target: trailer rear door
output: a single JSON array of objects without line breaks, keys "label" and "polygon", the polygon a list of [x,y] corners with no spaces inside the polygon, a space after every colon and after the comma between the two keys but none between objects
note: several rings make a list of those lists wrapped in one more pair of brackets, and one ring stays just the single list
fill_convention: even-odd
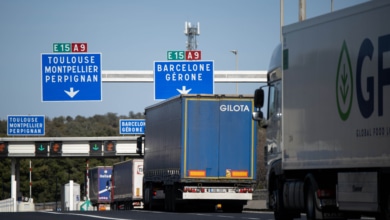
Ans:
[{"label": "trailer rear door", "polygon": [[190,98],[185,99],[184,112],[184,145],[183,156],[184,174],[186,178],[216,178],[220,179],[225,178],[255,179],[255,166],[256,156],[255,152],[256,142],[256,127],[251,118],[251,113],[253,110],[253,104],[252,99],[231,98],[211,99],[203,99]]}]

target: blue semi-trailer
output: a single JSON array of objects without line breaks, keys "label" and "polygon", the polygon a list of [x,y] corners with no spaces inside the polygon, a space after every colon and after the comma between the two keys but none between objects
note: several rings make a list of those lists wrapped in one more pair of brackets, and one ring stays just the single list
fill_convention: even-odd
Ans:
[{"label": "blue semi-trailer", "polygon": [[162,205],[166,211],[176,211],[185,207],[204,207],[212,209],[219,207],[226,212],[242,212],[244,206],[252,197],[256,180],[256,141],[257,131],[256,124],[252,119],[251,113],[254,109],[253,96],[237,95],[180,95],[146,108],[145,113],[146,125],[144,147],[145,151],[144,158],[144,207],[151,210],[158,205]]}]

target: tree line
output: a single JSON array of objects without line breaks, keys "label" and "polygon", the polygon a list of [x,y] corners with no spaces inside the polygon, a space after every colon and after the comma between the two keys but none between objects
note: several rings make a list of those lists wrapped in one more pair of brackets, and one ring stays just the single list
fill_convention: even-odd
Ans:
[{"label": "tree line", "polygon": [[[60,197],[61,187],[71,180],[80,184],[81,195],[85,195],[85,184],[87,165],[87,161],[90,168],[97,166],[110,166],[122,160],[129,159],[125,157],[117,158],[20,158],[20,194],[25,197],[30,197],[30,160],[31,162],[31,194],[34,202],[38,203],[60,201]],[[143,113],[135,113],[131,111],[127,117],[123,115],[119,116],[115,113],[108,113],[104,115],[96,115],[89,117],[77,116],[73,118],[69,116],[65,117],[63,116],[51,118],[45,117],[45,137],[91,137],[114,136],[120,136],[119,125],[120,119],[144,119]],[[0,158],[0,200],[10,198],[11,196],[11,158]],[[7,137],[7,120],[0,120],[0,137]]]}]

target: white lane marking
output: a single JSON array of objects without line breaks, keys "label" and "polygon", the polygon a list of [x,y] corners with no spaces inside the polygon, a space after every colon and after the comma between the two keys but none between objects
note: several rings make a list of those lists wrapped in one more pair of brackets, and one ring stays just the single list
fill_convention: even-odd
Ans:
[{"label": "white lane marking", "polygon": [[55,214],[72,215],[80,216],[89,217],[101,219],[116,220],[131,220],[133,219],[128,219],[118,218],[108,217],[93,215],[85,214],[71,213],[67,213],[51,212],[47,212],[45,213]]}]

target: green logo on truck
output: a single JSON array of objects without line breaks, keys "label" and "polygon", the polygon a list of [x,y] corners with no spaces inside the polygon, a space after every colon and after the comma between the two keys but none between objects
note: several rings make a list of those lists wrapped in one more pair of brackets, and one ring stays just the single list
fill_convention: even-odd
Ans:
[{"label": "green logo on truck", "polygon": [[[385,102],[389,101],[388,96],[386,100],[385,88],[390,87],[390,68],[388,67],[390,47],[390,34],[387,35],[379,36],[375,42],[368,38],[365,38],[360,45],[356,58],[356,71],[353,73],[349,54],[346,42],[344,40],[339,57],[336,82],[336,95],[338,110],[340,117],[343,121],[347,120],[350,114],[352,105],[353,95],[356,94],[357,107],[360,112],[362,117],[366,119],[371,117],[377,109],[377,116],[381,118],[384,114]],[[356,76],[356,91],[354,91],[353,82],[353,76]]]},{"label": "green logo on truck", "polygon": [[349,116],[351,110],[353,97],[353,79],[352,68],[349,54],[347,46],[344,40],[342,47],[339,57],[337,72],[336,85],[336,97],[338,110],[340,117],[343,121],[347,120]]}]

